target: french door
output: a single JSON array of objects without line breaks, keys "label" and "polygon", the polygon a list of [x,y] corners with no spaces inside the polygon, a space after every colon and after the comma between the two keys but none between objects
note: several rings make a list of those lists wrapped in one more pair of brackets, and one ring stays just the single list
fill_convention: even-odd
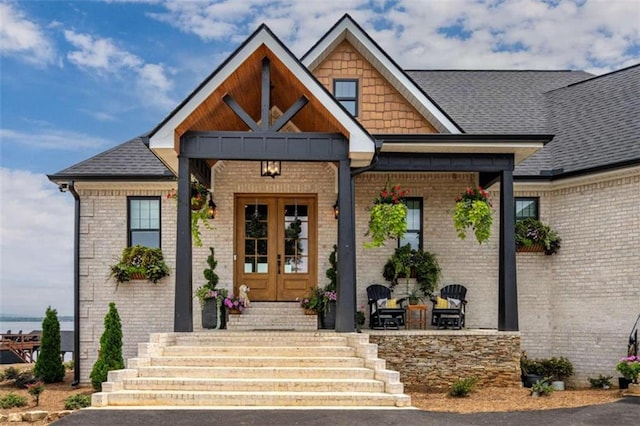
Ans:
[{"label": "french door", "polygon": [[242,284],[246,284],[250,289],[249,298],[253,301],[293,301],[308,294],[309,289],[317,285],[317,218],[316,209],[317,199],[315,195],[284,194],[268,195],[237,195],[235,201],[235,291]]}]

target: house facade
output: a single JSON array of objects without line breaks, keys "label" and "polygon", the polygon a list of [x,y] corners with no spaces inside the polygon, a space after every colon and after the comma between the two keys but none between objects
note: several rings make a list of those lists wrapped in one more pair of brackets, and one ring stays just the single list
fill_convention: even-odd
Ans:
[{"label": "house facade", "polygon": [[[76,198],[76,327],[79,381],[86,381],[98,352],[103,319],[110,301],[116,302],[123,323],[124,355],[129,358],[152,332],[201,330],[199,304],[192,294],[202,283],[210,246],[215,248],[220,286],[236,293],[239,285],[248,284],[252,301],[294,301],[319,284],[323,287],[333,245],[338,245],[338,309],[336,332],[353,332],[355,310],[366,303],[366,286],[384,282],[381,268],[397,246],[395,241],[376,249],[364,248],[371,202],[388,183],[410,189],[409,230],[404,241],[435,254],[442,269],[441,285],[460,283],[468,287],[467,328],[521,332],[522,348],[534,357],[567,356],[574,364],[578,382],[599,374],[612,374],[617,359],[626,353],[626,338],[640,310],[640,194],[639,104],[640,66],[636,66],[598,77],[583,72],[509,71],[412,71],[401,69],[347,14],[299,60],[263,25],[152,131],[49,177]],[[493,199],[494,219],[491,239],[482,244],[457,238],[452,218],[456,197],[469,186],[486,186]],[[108,273],[123,248],[139,242],[161,247],[172,274],[155,284],[142,280],[117,286]],[[555,228],[562,238],[562,249],[554,255],[515,252],[514,223],[517,215],[532,215]],[[217,208],[211,229],[202,228],[202,247],[193,246],[188,195],[192,176],[209,187]],[[297,246],[286,245],[286,231],[298,219],[302,227]],[[266,162],[279,164],[279,176],[264,176]],[[262,229],[259,237],[251,232],[253,225]],[[177,202],[166,194],[177,189]]]}]

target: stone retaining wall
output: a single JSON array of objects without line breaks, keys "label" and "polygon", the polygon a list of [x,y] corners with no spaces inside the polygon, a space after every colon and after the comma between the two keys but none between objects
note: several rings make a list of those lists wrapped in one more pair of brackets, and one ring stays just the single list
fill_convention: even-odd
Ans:
[{"label": "stone retaining wall", "polygon": [[370,336],[370,342],[378,344],[378,356],[387,361],[387,368],[399,372],[401,380],[405,386],[433,389],[448,388],[455,380],[474,376],[478,378],[477,386],[520,386],[520,332],[500,332],[491,330],[413,331],[366,331]]}]

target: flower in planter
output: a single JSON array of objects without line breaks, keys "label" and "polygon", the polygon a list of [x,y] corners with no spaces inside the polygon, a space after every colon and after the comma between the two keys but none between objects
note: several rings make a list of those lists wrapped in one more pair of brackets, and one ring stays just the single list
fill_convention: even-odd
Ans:
[{"label": "flower in planter", "polygon": [[239,296],[231,294],[224,298],[223,303],[228,309],[231,309],[236,310],[241,312],[245,309],[244,301],[239,298]]},{"label": "flower in planter", "polygon": [[[206,201],[209,194],[209,192],[207,188],[196,180],[192,180],[191,185],[191,206],[192,210],[191,215],[191,229],[193,244],[194,246],[198,247],[202,246],[201,232],[199,226],[201,222],[204,227],[210,230],[214,229],[207,220],[211,219]],[[173,189],[167,193],[167,199],[177,199],[177,191]]]},{"label": "flower in planter", "polygon": [[542,251],[547,255],[555,254],[559,250],[561,239],[553,229],[532,217],[516,222],[515,230],[516,246],[516,250],[520,251],[535,246],[540,246]]},{"label": "flower in planter", "polygon": [[169,275],[169,269],[163,259],[163,255],[161,249],[157,248],[151,248],[138,245],[125,248],[118,263],[110,266],[111,272],[110,277],[114,278],[117,284],[129,281],[139,275],[152,282],[157,283],[162,278]]},{"label": "flower in planter", "polygon": [[399,239],[403,237],[407,228],[406,220],[407,208],[404,202],[405,197],[409,194],[409,190],[403,190],[397,184],[390,188],[388,183],[373,201],[374,205],[370,209],[370,214],[369,227],[366,235],[371,235],[372,241],[364,244],[365,248],[381,247],[386,239]]},{"label": "flower in planter", "polygon": [[640,375],[640,357],[638,356],[633,355],[626,357],[622,358],[616,366],[616,370],[622,374],[626,378],[636,384],[638,383],[638,378]]},{"label": "flower in planter", "polygon": [[454,225],[460,239],[466,239],[467,228],[472,228],[477,240],[480,244],[489,239],[491,234],[492,216],[492,204],[488,193],[481,187],[474,188],[468,187],[464,193],[456,198],[456,206],[453,218],[454,220]]}]

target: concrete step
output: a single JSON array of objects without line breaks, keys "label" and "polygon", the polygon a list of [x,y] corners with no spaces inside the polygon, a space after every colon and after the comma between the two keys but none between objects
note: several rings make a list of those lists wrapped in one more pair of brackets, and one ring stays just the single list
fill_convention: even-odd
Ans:
[{"label": "concrete step", "polygon": [[363,358],[347,357],[299,357],[275,356],[271,357],[265,356],[246,356],[242,357],[234,356],[165,356],[163,357],[152,357],[150,361],[151,366],[176,366],[199,367],[206,367],[225,366],[230,368],[241,367],[334,367],[352,368],[364,367],[364,362]]},{"label": "concrete step", "polygon": [[260,346],[312,346],[316,347],[321,346],[347,346],[347,339],[332,332],[300,333],[283,332],[279,333],[275,332],[265,332],[255,333],[247,332],[219,331],[215,331],[200,333],[190,333],[190,335],[183,335],[176,337],[176,346],[249,346],[253,345]]},{"label": "concrete step", "polygon": [[384,392],[384,382],[368,379],[312,379],[308,378],[302,379],[288,379],[270,378],[264,379],[250,378],[154,378],[144,378],[128,379],[123,382],[124,390],[150,390],[165,391],[169,390],[186,391],[205,391],[218,392],[223,391],[266,392]]},{"label": "concrete step", "polygon": [[153,366],[138,368],[138,377],[175,378],[252,378],[260,379],[271,378],[279,378],[300,379],[304,378],[315,379],[321,378],[330,379],[341,379],[346,377],[356,379],[374,379],[374,373],[372,369],[361,367],[344,368],[340,367],[238,367],[230,368],[226,366],[208,367],[164,366]]},{"label": "concrete step", "polygon": [[164,348],[163,355],[168,357],[189,356],[232,356],[243,357],[247,355],[258,354],[262,356],[277,357],[286,357],[290,356],[299,357],[351,357],[356,355],[355,349],[347,346],[245,346],[172,346]]},{"label": "concrete step", "polygon": [[269,392],[223,391],[219,392],[203,391],[148,391],[124,390],[112,392],[107,394],[103,392],[93,394],[92,402],[94,406],[168,406],[301,406],[366,406],[405,407],[410,405],[410,397],[402,394],[397,395],[385,393],[361,392]]}]

